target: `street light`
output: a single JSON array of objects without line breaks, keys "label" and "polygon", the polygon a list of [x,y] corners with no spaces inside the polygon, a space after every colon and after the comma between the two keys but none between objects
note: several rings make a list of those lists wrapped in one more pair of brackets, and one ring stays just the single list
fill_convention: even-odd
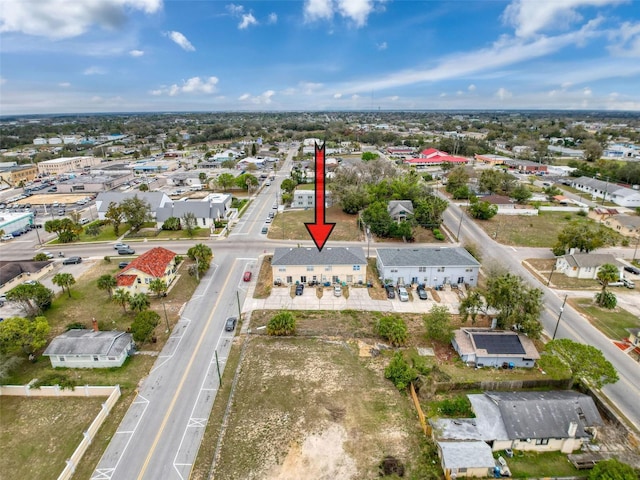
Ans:
[{"label": "street light", "polygon": [[565,295],[564,301],[563,301],[562,305],[559,310],[559,314],[555,328],[553,333],[552,340],[555,340],[556,335],[559,325],[567,299],[568,295]]}]

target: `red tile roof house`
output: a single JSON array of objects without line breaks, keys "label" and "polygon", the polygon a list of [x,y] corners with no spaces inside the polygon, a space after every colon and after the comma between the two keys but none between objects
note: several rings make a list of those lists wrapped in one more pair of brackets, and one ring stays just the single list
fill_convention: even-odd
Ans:
[{"label": "red tile roof house", "polygon": [[461,157],[457,157],[433,148],[424,150],[420,153],[418,158],[407,159],[402,163],[414,166],[417,168],[424,168],[429,166],[440,165],[445,163],[458,164],[463,165],[469,163],[469,159]]},{"label": "red tile roof house", "polygon": [[123,288],[133,295],[140,292],[145,293],[149,293],[149,285],[153,279],[159,279],[164,280],[168,287],[175,280],[176,276],[177,266],[175,261],[176,253],[162,247],[156,247],[141,255],[126,266],[121,272],[116,275],[117,284],[117,288]]}]

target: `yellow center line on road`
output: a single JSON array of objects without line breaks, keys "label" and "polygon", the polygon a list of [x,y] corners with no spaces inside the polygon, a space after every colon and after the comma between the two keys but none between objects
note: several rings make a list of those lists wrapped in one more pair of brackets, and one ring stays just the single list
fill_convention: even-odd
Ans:
[{"label": "yellow center line on road", "polygon": [[[168,410],[162,422],[159,430],[153,442],[150,450],[144,462],[141,470],[137,478],[138,480],[142,479],[153,455],[165,427],[174,408],[185,381],[192,367],[196,355],[200,348],[212,321],[214,312],[216,309],[222,297],[218,296],[209,316],[204,330],[194,350],[176,391],[173,397]],[[231,268],[224,282],[225,286],[228,282],[231,276],[235,272],[234,268]],[[234,265],[236,260],[233,261]]]}]

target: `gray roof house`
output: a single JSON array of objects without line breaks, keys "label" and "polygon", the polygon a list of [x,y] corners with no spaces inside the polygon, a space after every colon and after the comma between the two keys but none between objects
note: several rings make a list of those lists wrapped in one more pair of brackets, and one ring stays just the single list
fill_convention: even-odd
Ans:
[{"label": "gray roof house", "polygon": [[409,200],[393,200],[388,202],[387,210],[389,214],[394,221],[399,222],[406,220],[409,216],[413,215],[414,211],[412,202]]},{"label": "gray roof house", "polygon": [[164,192],[149,192],[133,191],[131,192],[103,192],[98,194],[96,198],[96,207],[99,219],[104,220],[105,218],[105,214],[111,202],[119,203],[126,199],[132,198],[136,196],[141,199],[150,204],[151,215],[155,218],[157,210],[172,200]]},{"label": "gray roof house", "polygon": [[474,419],[477,429],[492,446],[493,451],[509,448],[520,450],[545,451],[561,451],[567,454],[579,448],[582,444],[594,438],[597,432],[597,427],[602,426],[603,422],[592,398],[587,395],[568,390],[547,391],[486,392],[482,394],[468,394],[476,418]]},{"label": "gray roof house", "polygon": [[97,324],[94,330],[80,329],[70,330],[54,338],[42,355],[50,357],[52,367],[81,368],[105,368],[122,366],[127,357],[134,350],[134,342],[131,334],[118,331],[97,331]]},{"label": "gray roof house", "polygon": [[276,248],[271,262],[274,281],[278,283],[290,284],[297,283],[337,283],[358,284],[366,282],[366,273],[367,261],[363,249],[359,247],[325,247],[320,251],[314,247],[290,248]]},{"label": "gray roof house", "polygon": [[424,284],[428,286],[434,286],[446,284],[458,284],[465,283],[471,286],[476,286],[480,267],[480,263],[463,248],[459,247],[425,247],[421,248],[378,248],[376,261],[381,281],[385,283],[390,283],[399,285],[412,284]]},{"label": "gray roof house", "polygon": [[231,195],[225,194],[213,194],[202,200],[190,200],[170,202],[166,203],[163,207],[158,208],[156,212],[156,221],[159,229],[168,218],[173,217],[182,219],[186,213],[190,213],[194,214],[198,227],[213,227],[216,220],[223,220],[227,219],[231,204],[232,199]]},{"label": "gray roof house", "polygon": [[557,257],[555,267],[556,271],[564,274],[569,277],[585,279],[596,279],[600,267],[605,264],[613,264],[619,269],[619,278],[623,279],[623,270],[624,266],[616,260],[612,254],[578,253],[572,253]]},{"label": "gray roof house", "polygon": [[540,356],[532,341],[525,335],[510,331],[499,331],[477,328],[462,328],[455,331],[451,344],[464,362],[476,366],[487,366],[499,367],[505,364],[510,367],[523,367],[532,368]]},{"label": "gray roof house", "polygon": [[484,478],[493,476],[493,472],[496,464],[492,454],[491,447],[486,443],[482,441],[438,441],[437,446],[442,468],[445,473],[446,478],[477,477]]},{"label": "gray roof house", "polygon": [[571,186],[577,189],[588,193],[595,197],[602,198],[621,206],[630,207],[640,207],[640,191],[635,189],[620,186],[613,182],[605,181],[583,176],[573,180]]}]

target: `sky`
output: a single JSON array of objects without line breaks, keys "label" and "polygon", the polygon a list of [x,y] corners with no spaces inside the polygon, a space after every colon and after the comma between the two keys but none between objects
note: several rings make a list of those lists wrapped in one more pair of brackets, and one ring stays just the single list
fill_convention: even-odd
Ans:
[{"label": "sky", "polygon": [[0,115],[64,113],[186,111],[253,111],[529,109],[618,110],[640,111],[640,0],[481,0],[467,1],[349,0],[225,1],[209,0],[0,0]]}]

